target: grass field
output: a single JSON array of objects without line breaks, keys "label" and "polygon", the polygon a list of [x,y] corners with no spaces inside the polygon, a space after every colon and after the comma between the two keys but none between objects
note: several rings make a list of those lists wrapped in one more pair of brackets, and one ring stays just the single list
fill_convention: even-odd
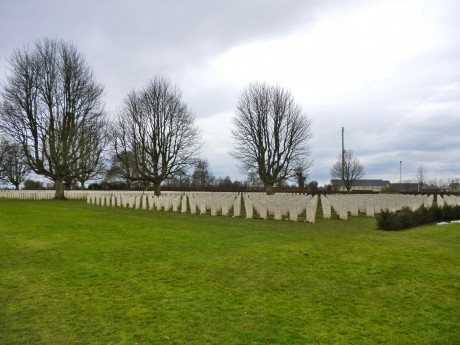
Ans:
[{"label": "grass field", "polygon": [[75,202],[0,200],[0,344],[460,344],[460,225],[428,226],[401,232],[385,232],[377,230],[375,220],[363,216],[345,221],[320,219],[316,224],[238,219],[174,213],[97,207]]}]

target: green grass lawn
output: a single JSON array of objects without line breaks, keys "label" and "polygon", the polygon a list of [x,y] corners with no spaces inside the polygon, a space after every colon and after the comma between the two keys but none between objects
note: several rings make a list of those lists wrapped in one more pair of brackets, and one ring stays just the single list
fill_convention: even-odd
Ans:
[{"label": "green grass lawn", "polygon": [[0,344],[460,344],[460,225],[430,226],[399,232],[377,231],[375,219],[362,216],[345,221],[320,219],[316,224],[238,219],[174,213],[96,207],[73,201],[21,201],[0,199]]}]

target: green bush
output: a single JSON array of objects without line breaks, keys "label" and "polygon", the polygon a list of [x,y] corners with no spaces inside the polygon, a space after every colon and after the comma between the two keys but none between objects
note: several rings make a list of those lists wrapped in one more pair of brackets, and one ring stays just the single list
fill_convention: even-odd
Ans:
[{"label": "green bush", "polygon": [[448,221],[460,219],[460,206],[450,206],[446,205],[441,207],[434,205],[428,208],[422,205],[420,208],[414,211],[407,207],[404,208],[395,212],[383,211],[376,216],[377,220],[378,228],[382,230],[401,230],[432,223],[443,221]]}]

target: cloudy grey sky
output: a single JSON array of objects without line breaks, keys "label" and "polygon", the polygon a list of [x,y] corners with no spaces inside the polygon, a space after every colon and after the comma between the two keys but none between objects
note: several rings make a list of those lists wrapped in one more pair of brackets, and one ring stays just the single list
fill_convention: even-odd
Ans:
[{"label": "cloudy grey sky", "polygon": [[365,166],[366,178],[380,178],[399,183],[400,160],[403,180],[415,179],[418,166],[424,165],[429,179],[460,178],[460,19],[460,0],[242,0],[171,0],[167,1],[147,0],[67,0],[0,0],[0,82],[4,83],[7,72],[7,59],[15,50],[45,37],[58,38],[73,42],[86,57],[97,78],[105,87],[106,111],[112,112],[119,107],[129,90],[142,88],[155,74],[167,77],[182,90],[184,100],[194,112],[204,140],[202,156],[208,160],[214,175],[243,179],[228,153],[232,148],[231,121],[239,93],[249,82],[256,81],[278,84],[290,90],[312,120],[313,166],[309,177],[323,184],[330,180],[329,171],[341,151],[341,126],[345,127],[345,147],[353,151]]}]

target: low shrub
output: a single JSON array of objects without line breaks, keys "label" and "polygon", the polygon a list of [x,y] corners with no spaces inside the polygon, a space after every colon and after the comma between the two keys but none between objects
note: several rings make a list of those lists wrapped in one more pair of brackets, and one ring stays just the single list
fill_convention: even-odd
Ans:
[{"label": "low shrub", "polygon": [[376,216],[377,220],[378,228],[382,230],[388,230],[393,231],[406,229],[422,225],[443,221],[450,221],[460,219],[460,206],[452,206],[446,205],[442,207],[435,205],[428,208],[422,205],[420,208],[414,211],[407,207],[404,208],[395,212],[383,211]]}]

